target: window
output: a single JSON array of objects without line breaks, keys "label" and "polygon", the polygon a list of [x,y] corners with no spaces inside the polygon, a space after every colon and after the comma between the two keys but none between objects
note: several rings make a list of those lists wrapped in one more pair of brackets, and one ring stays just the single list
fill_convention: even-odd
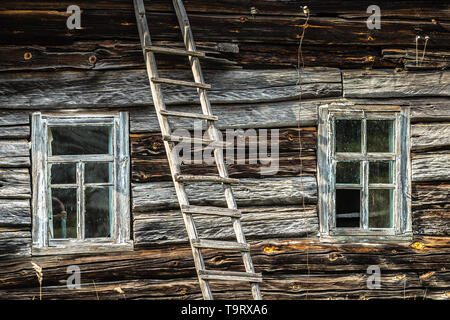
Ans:
[{"label": "window", "polygon": [[320,230],[322,238],[342,239],[367,238],[391,239],[410,238],[411,233],[410,202],[409,196],[410,192],[409,133],[409,109],[398,107],[356,107],[341,109],[324,106],[320,108],[318,163]]},{"label": "window", "polygon": [[122,250],[133,247],[130,240],[129,175],[128,118],[127,113],[122,112],[112,115],[46,115],[39,113],[33,114],[32,129],[33,185],[33,254],[66,253],[85,252],[91,250]]}]

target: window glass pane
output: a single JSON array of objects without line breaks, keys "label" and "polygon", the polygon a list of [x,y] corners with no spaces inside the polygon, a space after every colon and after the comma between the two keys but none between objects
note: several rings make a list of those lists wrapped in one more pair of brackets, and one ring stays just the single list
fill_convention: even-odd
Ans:
[{"label": "window glass pane", "polygon": [[370,162],[369,163],[369,183],[393,183],[393,161],[372,161]]},{"label": "window glass pane", "polygon": [[360,162],[356,161],[341,161],[343,162],[338,162],[336,165],[336,183],[356,184],[360,184],[361,167]]},{"label": "window glass pane", "polygon": [[74,163],[64,163],[62,164],[50,164],[50,183],[53,184],[76,184],[76,164]]},{"label": "window glass pane", "polygon": [[392,228],[393,224],[392,218],[393,216],[392,212],[393,196],[393,190],[387,189],[369,189],[369,228]]},{"label": "window glass pane", "polygon": [[113,166],[112,163],[104,163],[90,162],[86,162],[85,165],[85,183],[108,183],[112,182],[112,170]]},{"label": "window glass pane", "polygon": [[335,134],[336,138],[336,152],[354,152],[361,153],[361,120],[336,120],[336,130]]},{"label": "window glass pane", "polygon": [[64,127],[49,127],[49,155],[75,155],[98,154],[111,154],[111,126],[66,126]]},{"label": "window glass pane", "polygon": [[110,228],[111,230],[111,213],[112,187],[85,187],[85,238],[110,237],[111,235]]},{"label": "window glass pane", "polygon": [[50,193],[51,205],[49,208],[49,217],[50,221],[49,225],[50,229],[50,238],[55,239],[77,238],[77,188],[51,188],[49,192]]},{"label": "window glass pane", "polygon": [[360,190],[346,189],[336,189],[336,228],[360,228],[360,214],[361,192]]},{"label": "window glass pane", "polygon": [[367,120],[367,152],[394,152],[394,120]]}]

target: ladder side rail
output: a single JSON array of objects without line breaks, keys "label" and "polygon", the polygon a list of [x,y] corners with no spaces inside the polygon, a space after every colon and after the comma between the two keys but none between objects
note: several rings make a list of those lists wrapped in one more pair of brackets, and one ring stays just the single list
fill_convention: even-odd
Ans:
[{"label": "ladder side rail", "polygon": [[[174,7],[178,18],[186,49],[190,51],[196,51],[196,48],[192,32],[184,6],[181,0],[173,0]],[[222,149],[215,149],[214,152],[215,159],[220,176],[228,178],[228,172],[224,162],[223,151]],[[190,62],[195,82],[204,83],[203,75],[198,57],[189,57]],[[204,114],[212,114],[210,102],[208,98],[206,90],[201,89],[197,89],[200,97],[200,101]],[[241,222],[239,218],[232,218],[233,225],[238,243],[246,244],[246,240],[242,228]],[[237,205],[230,185],[224,185],[225,189],[225,197],[229,209],[237,209]],[[246,271],[250,273],[255,273],[253,263],[251,257],[250,252],[243,252],[242,255],[243,260]],[[219,141],[219,134],[212,121],[208,121],[208,134],[211,139]],[[251,283],[252,292],[254,299],[261,300],[262,298],[259,287],[257,283]]]},{"label": "ladder side rail", "polygon": [[[152,45],[144,8],[144,4],[143,0],[133,0],[134,4],[138,28],[142,46],[153,99],[158,119],[161,129],[163,135],[170,135],[171,131],[168,119],[160,114],[159,110],[166,110],[160,85],[151,81],[153,77],[158,77],[157,66],[153,52],[145,50],[145,47]],[[167,153],[170,168],[178,200],[180,204],[180,208],[184,205],[190,205],[183,184],[176,181],[174,177],[181,173],[179,165],[180,161],[177,153],[173,152],[172,143],[164,141],[165,148]],[[198,234],[191,214],[183,214],[183,217],[188,235],[190,241],[194,240],[198,240]],[[199,248],[191,246],[196,270],[204,270],[205,268],[203,257]],[[199,282],[202,293],[205,299],[212,299],[212,293],[208,282],[204,280],[199,276]]]}]

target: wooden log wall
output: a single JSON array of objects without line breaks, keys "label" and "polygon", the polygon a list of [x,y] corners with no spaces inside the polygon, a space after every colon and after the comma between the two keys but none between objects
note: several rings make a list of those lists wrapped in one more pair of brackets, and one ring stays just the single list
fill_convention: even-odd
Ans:
[{"label": "wooden log wall", "polygon": [[[239,208],[243,211],[243,228],[251,245],[256,270],[263,273],[262,291],[265,299],[369,299],[373,298],[450,299],[450,111],[449,34],[450,7],[440,1],[378,1],[382,9],[382,30],[369,30],[365,25],[367,1],[248,1],[227,0],[210,4],[196,0],[184,0],[200,49],[208,51],[203,63],[206,81],[214,86],[210,94],[214,114],[219,116],[218,127],[224,134],[231,129],[253,129],[252,134],[259,135],[261,129],[277,129],[280,135],[279,168],[275,175],[262,176],[260,163],[229,164],[230,175],[241,179],[242,183],[234,188]],[[43,299],[149,299],[197,299],[201,297],[182,219],[179,212],[142,59],[131,1],[107,0],[77,2],[82,9],[82,30],[69,31],[65,28],[67,1],[5,1],[0,4],[0,201],[0,299],[37,299],[39,287],[31,262],[39,264],[44,271]],[[134,252],[31,257],[31,238],[30,113],[36,111],[56,111],[75,112],[84,111],[124,110],[130,113],[130,139],[132,163],[132,228],[135,248]],[[414,238],[411,242],[323,243],[318,238],[316,163],[318,107],[325,104],[345,105],[406,105],[411,107],[412,209]],[[156,43],[180,46],[174,17],[167,1],[150,1],[151,25]],[[195,90],[163,87],[171,110],[193,111],[197,102]],[[239,255],[206,251],[206,263],[210,267],[240,271]],[[199,219],[199,231],[204,237],[226,239],[232,236],[231,228],[221,228],[222,219],[213,220]],[[182,60],[161,56],[160,64],[166,77],[190,79]],[[213,284],[215,296],[225,299],[249,297],[246,285]],[[197,204],[222,204],[218,191],[210,197],[211,185],[203,184],[188,189]],[[366,289],[368,265],[379,265],[382,273],[382,290]],[[77,264],[81,269],[82,289],[68,290],[66,267]],[[430,36],[425,57],[420,66],[415,63],[415,35]],[[297,69],[298,41],[305,27],[303,50],[306,68],[302,74],[300,89]],[[190,173],[212,173],[215,166],[196,165],[182,168]],[[308,26],[297,8],[308,4],[312,14]],[[192,123],[185,120],[172,121],[173,126],[193,129]],[[250,15],[251,6],[257,9],[257,15]]]}]

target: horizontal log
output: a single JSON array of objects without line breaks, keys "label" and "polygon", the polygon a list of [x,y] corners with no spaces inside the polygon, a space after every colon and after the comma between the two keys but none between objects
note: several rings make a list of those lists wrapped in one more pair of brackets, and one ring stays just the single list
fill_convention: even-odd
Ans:
[{"label": "horizontal log", "polygon": [[413,210],[430,209],[437,209],[446,208],[450,203],[450,185],[446,182],[439,183],[412,183],[412,206]]},{"label": "horizontal log", "polygon": [[[315,206],[307,205],[304,209],[300,206],[278,207],[239,207],[243,215],[241,219],[244,233],[247,239],[276,238],[290,238],[310,236],[317,234],[318,230],[318,218]],[[134,216],[134,240],[135,247],[157,246],[164,244],[186,243],[188,241],[182,214],[178,211],[171,211],[158,213],[153,212],[149,213],[136,213]],[[235,240],[236,238],[230,218],[217,217],[213,219],[209,216],[195,215],[195,221],[200,239],[220,239]]]},{"label": "horizontal log", "polygon": [[416,70],[439,69],[448,69],[450,65],[450,53],[443,51],[432,51],[426,50],[424,56],[416,57],[416,50],[410,49],[382,49],[383,60],[391,61],[393,64],[399,65],[408,70]]},{"label": "horizontal log", "polygon": [[438,208],[415,210],[413,212],[413,233],[423,235],[444,236],[450,236],[450,205],[446,205],[446,206],[442,208]]},{"label": "horizontal log", "polygon": [[[450,254],[449,237],[416,237],[412,243],[357,243],[339,244],[323,243],[315,238],[274,240],[251,242],[252,254],[256,272],[263,272],[263,278],[272,277],[280,279],[284,276],[328,274],[345,274],[366,273],[369,265],[379,265],[383,274],[392,273],[401,276],[405,273],[417,272],[425,283],[427,276],[422,276],[429,272],[438,272],[443,268],[448,268],[448,261]],[[141,279],[160,279],[167,282],[196,276],[190,246],[170,246],[166,247],[142,250],[134,252],[90,255],[69,255],[33,257],[32,261],[42,266],[44,274],[44,286],[61,285],[61,281],[67,280],[67,266],[77,265],[81,268],[83,284],[93,283],[126,281]],[[14,291],[7,288],[39,288],[30,258],[15,258],[1,261],[0,276],[0,287],[4,290]],[[222,270],[239,271],[242,266],[242,258],[240,254],[226,253],[218,255],[216,250],[203,250],[207,268]],[[433,277],[429,275],[429,284],[433,285]],[[446,286],[445,281],[435,287]]]},{"label": "horizontal log", "polygon": [[[300,168],[303,174],[314,174],[316,170],[316,131],[314,127],[300,129],[278,129],[278,141],[272,139],[270,129],[267,134],[268,146],[267,156],[271,157],[269,163],[262,163],[266,158],[261,152],[260,145],[257,152],[260,152],[257,160],[252,156],[252,162],[249,161],[250,149],[248,143],[250,139],[258,139],[258,131],[246,131],[248,137],[245,141],[245,148],[240,147],[240,141],[234,141],[233,157],[229,156],[229,151],[225,150],[224,154],[229,174],[234,178],[266,178],[270,176],[295,176],[300,174]],[[172,179],[161,135],[157,134],[131,134],[131,149],[133,182],[171,181]],[[217,174],[216,164],[193,164],[188,162],[180,168],[183,174]],[[237,154],[242,154],[245,159],[244,163],[238,163]],[[274,154],[277,150],[270,148],[272,142],[277,143],[278,154]],[[302,144],[300,162],[300,150],[299,135],[301,136]],[[192,148],[191,160],[197,155]],[[227,141],[232,142],[229,133]]]},{"label": "horizontal log", "polygon": [[[298,100],[278,102],[259,103],[223,105],[212,105],[212,113],[220,119],[216,123],[217,129],[238,128],[269,128],[296,127],[300,124],[302,126],[317,125],[317,111],[319,106],[328,102],[334,102],[334,100],[321,99],[319,100],[305,100],[300,104]],[[137,109],[130,111],[130,131],[134,133],[145,132],[159,132],[159,126],[156,114],[153,108]],[[190,130],[194,129],[194,121],[186,119],[170,119],[171,125],[175,128],[184,128]],[[168,109],[175,111],[187,111],[192,109],[192,112],[198,110],[198,106],[172,106]]]},{"label": "horizontal log", "polygon": [[[0,45],[0,54],[2,71],[19,71],[68,69],[93,70],[129,69],[146,68],[142,54],[142,49],[138,41],[104,40],[100,41],[79,41],[64,45],[53,45],[48,43],[40,45]],[[235,55],[225,55],[221,53],[223,43],[202,43],[197,43],[197,49],[206,52],[207,56],[202,59],[202,68],[207,69],[229,69],[238,68],[238,62],[232,60]],[[189,65],[185,57],[162,54],[158,54],[158,67],[162,69],[188,69]],[[155,42],[155,45],[160,43],[165,46],[184,48],[184,44],[180,42],[164,42]],[[25,53],[31,54],[31,58],[27,60],[23,59]]]},{"label": "horizontal log", "polygon": [[432,72],[396,72],[388,70],[381,70],[379,71],[343,71],[343,95],[347,98],[387,98],[410,97],[422,97],[426,96],[435,97],[446,97],[450,96],[450,71]]},{"label": "horizontal log", "polygon": [[[132,70],[119,72],[111,71],[96,72],[92,71],[61,72],[47,73],[42,72],[26,73],[0,73],[0,105],[8,106],[8,109],[17,108],[48,108],[52,109],[71,108],[90,108],[134,106],[148,106],[153,103],[145,70]],[[288,70],[252,70],[213,72],[205,72],[205,82],[212,84],[213,89],[209,91],[209,97],[212,103],[251,103],[295,99],[299,97],[298,74],[294,69]],[[340,70],[335,69],[317,68],[304,71],[302,85],[303,98],[333,97],[342,95]],[[198,104],[198,95],[195,88],[178,88],[167,85],[162,85],[166,104]],[[160,76],[179,80],[188,80],[193,75],[189,72],[178,72],[176,73],[161,73]]]},{"label": "horizontal log", "polygon": [[26,199],[31,198],[31,194],[30,173],[27,169],[0,169],[0,198],[15,198],[13,199],[25,198]]},{"label": "horizontal log", "polygon": [[412,182],[438,181],[450,181],[450,154],[447,150],[442,153],[420,154],[413,155],[412,160]]},{"label": "horizontal log", "polygon": [[31,209],[29,200],[20,200],[4,199],[0,199],[0,227],[15,227],[13,228],[28,226],[28,228],[31,224]]},{"label": "horizontal log", "polygon": [[[305,27],[305,16],[297,9],[289,16],[277,15],[265,16],[257,14],[252,16],[247,4],[246,14],[228,14],[207,12],[203,13],[193,12],[188,13],[196,41],[245,42],[281,43],[297,44],[304,27],[308,28],[304,43],[308,45],[328,45],[371,46],[392,45],[400,47],[412,46],[418,29],[425,35],[433,35],[429,48],[448,48],[449,36],[448,21],[442,20],[436,23],[440,12],[435,11],[434,21],[414,18],[407,20],[384,17],[382,30],[367,30],[366,20],[368,16],[365,12],[368,6],[363,7],[358,17],[346,18],[334,16],[337,14],[321,16],[312,15]],[[25,10],[19,6],[12,10],[1,10],[0,14],[4,27],[0,32],[1,43],[10,44],[12,38],[16,39],[16,43],[34,43],[44,44],[49,42],[61,44],[74,41],[100,39],[121,39],[138,41],[135,16],[132,8],[117,10],[108,9],[108,15],[103,9],[94,8],[83,11],[83,29],[70,31],[66,29],[66,21],[70,14],[66,12],[67,6],[59,11],[54,8],[50,10]],[[178,23],[172,9],[170,13],[162,12],[152,12],[148,17],[150,29],[154,40],[179,40]],[[291,10],[299,7],[300,3],[291,6]],[[443,8],[443,16],[449,8]]]},{"label": "horizontal log", "polygon": [[8,258],[12,258],[18,256],[31,256],[31,231],[0,231],[0,260]]},{"label": "horizontal log", "polygon": [[[64,45],[0,45],[0,55],[2,71],[60,70],[64,69],[95,70],[111,70],[144,68],[145,66],[139,41],[109,40],[102,41],[79,41]],[[298,44],[285,45],[285,43],[275,44],[256,43],[196,42],[197,49],[206,52],[206,57],[202,59],[201,63],[203,70],[232,69],[242,68],[249,69],[258,69],[272,67],[293,67],[298,65]],[[384,59],[377,47],[364,48],[344,46],[323,46],[307,46],[302,48],[305,65],[310,67],[323,66],[347,69],[366,67],[381,68],[403,67],[403,63],[397,59]],[[157,54],[158,68],[177,70],[190,68],[185,57],[161,54]],[[184,48],[184,44],[179,42],[163,41],[153,43],[178,48]],[[429,64],[427,68],[442,69],[442,64]],[[24,53],[31,53],[31,59],[24,60]]]},{"label": "horizontal log", "polygon": [[[427,299],[448,300],[446,288],[438,285],[429,285],[434,281],[440,283],[448,281],[449,277],[448,271],[435,272],[427,279],[431,279],[424,283],[418,273],[382,273],[380,279],[382,286],[382,290],[367,289],[368,274],[364,273],[315,275],[301,275],[264,278],[260,286],[263,298],[267,300],[279,299],[288,300],[350,300],[389,299],[403,299],[420,300]],[[159,280],[150,279],[110,282],[82,283],[81,288],[74,290],[68,289],[66,285],[43,287],[42,294],[42,300],[74,300],[124,300],[145,299],[154,300],[165,299],[201,300],[202,296],[196,277],[179,280],[175,279]],[[244,284],[221,281],[211,281],[211,288],[215,299],[224,300],[251,300],[248,284]],[[0,290],[0,299],[6,299],[34,300],[39,299],[39,288],[32,288]]]},{"label": "horizontal log", "polygon": [[29,138],[30,134],[30,127],[28,126],[12,126],[10,127],[0,127],[0,138],[6,139],[11,138]]},{"label": "horizontal log", "polygon": [[7,126],[12,126],[29,125],[30,121],[30,118],[28,113],[23,111],[0,111],[0,127]]},{"label": "horizontal log", "polygon": [[443,149],[448,149],[450,146],[450,123],[446,122],[439,123],[424,123],[412,125],[411,130],[411,138],[412,150],[417,152],[422,151],[427,151]]},{"label": "horizontal log", "polygon": [[[249,104],[213,105],[213,114],[219,117],[217,124],[218,129],[235,128],[276,128],[289,127],[306,126],[317,126],[318,107],[325,104],[334,105],[406,105],[411,107],[411,122],[440,121],[450,121],[450,98],[416,98],[394,99],[347,99],[335,98],[333,99],[309,99],[300,101],[294,100],[281,102],[253,103]],[[159,132],[159,126],[154,108],[134,109],[130,111],[130,131],[134,133],[145,132]],[[171,119],[171,123],[174,127],[193,129],[193,120],[179,119]],[[171,106],[170,110],[181,111],[198,110],[193,106]]]},{"label": "horizontal log", "polygon": [[[303,4],[309,7],[313,15],[333,15],[351,18],[359,17],[362,18],[367,16],[365,11],[371,2],[367,0],[360,1],[357,3],[351,0],[328,0],[325,2],[317,2],[313,0],[306,0],[302,2],[294,0],[275,2],[268,0],[256,0],[251,3],[258,9],[258,15],[304,16],[302,12],[292,9],[298,4]],[[394,2],[385,0],[381,0],[377,3],[383,8],[383,14],[387,17],[408,18],[413,19],[418,17],[427,18],[435,18],[439,20],[448,20],[450,10],[444,3],[434,0],[415,0],[407,3],[401,2]],[[222,13],[249,14],[249,5],[239,0],[225,0],[218,3],[213,6],[201,0],[187,0],[185,6],[187,11],[206,13]],[[51,1],[40,1],[38,4],[31,1],[24,1],[4,0],[0,8],[6,10],[14,10],[18,8],[25,10],[52,10],[65,11],[67,7],[72,3],[68,0],[55,2]],[[133,10],[132,4],[118,0],[111,0],[103,2],[93,3],[86,0],[81,0],[77,2],[82,9],[89,10],[95,9],[120,10],[128,11]],[[173,8],[171,4],[164,0],[155,0],[145,4],[146,10],[153,12],[173,12]]]},{"label": "horizontal log", "polygon": [[29,142],[25,140],[0,140],[0,167],[30,167],[30,157]]},{"label": "horizontal log", "polygon": [[[312,176],[305,176],[301,177],[257,179],[241,179],[239,185],[232,186],[238,206],[267,205],[290,205],[301,204],[303,200],[307,203],[316,203],[317,197],[316,179]],[[172,182],[153,182],[142,184],[132,184],[132,207],[135,212],[149,211],[160,209],[175,209],[179,207],[174,187]],[[193,184],[187,184],[186,190],[191,204],[196,205],[213,205],[224,206],[225,200],[222,186],[220,184],[204,183],[197,183]]]}]

